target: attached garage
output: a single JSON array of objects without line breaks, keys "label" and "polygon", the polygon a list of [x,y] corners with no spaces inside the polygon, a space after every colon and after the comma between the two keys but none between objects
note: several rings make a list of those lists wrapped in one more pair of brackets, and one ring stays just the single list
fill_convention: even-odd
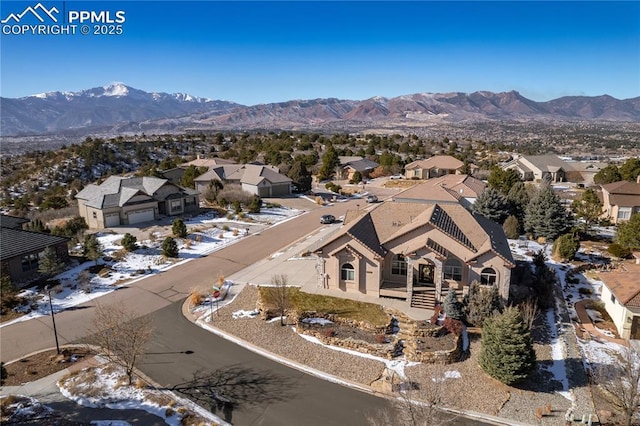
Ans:
[{"label": "attached garage", "polygon": [[291,194],[291,185],[289,182],[286,182],[282,183],[272,184],[271,190],[271,194],[269,194],[273,197],[280,196],[286,196]]},{"label": "attached garage", "polygon": [[106,228],[120,225],[120,220],[119,213],[112,213],[108,214],[105,214],[104,218],[105,226]]},{"label": "attached garage", "polygon": [[128,212],[128,224],[133,224],[151,221],[155,220],[154,212],[154,208],[144,209],[133,211]]}]

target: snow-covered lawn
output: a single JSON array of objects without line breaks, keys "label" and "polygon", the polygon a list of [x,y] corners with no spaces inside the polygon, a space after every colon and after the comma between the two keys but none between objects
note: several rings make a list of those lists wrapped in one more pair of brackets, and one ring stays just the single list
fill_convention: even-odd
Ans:
[{"label": "snow-covered lawn", "polygon": [[[177,239],[180,254],[176,260],[162,257],[161,243],[165,236],[155,235],[153,240],[137,241],[139,248],[133,252],[123,254],[121,259],[122,247],[119,243],[124,234],[99,234],[98,239],[107,260],[100,259],[97,264],[109,272],[105,277],[88,271],[97,265],[91,261],[75,266],[53,277],[61,283],[51,290],[51,303],[56,313],[102,296],[124,286],[129,286],[145,278],[220,249],[245,237],[245,230],[248,226],[258,224],[262,227],[273,225],[290,219],[302,213],[300,210],[281,208],[265,208],[258,214],[246,214],[251,222],[225,218],[219,218],[208,215],[199,216],[185,222],[188,228],[198,230],[189,234],[187,239]],[[50,314],[49,300],[48,295],[34,287],[23,290],[20,294],[27,302],[18,309],[26,314],[11,321],[3,322],[0,327]]]}]

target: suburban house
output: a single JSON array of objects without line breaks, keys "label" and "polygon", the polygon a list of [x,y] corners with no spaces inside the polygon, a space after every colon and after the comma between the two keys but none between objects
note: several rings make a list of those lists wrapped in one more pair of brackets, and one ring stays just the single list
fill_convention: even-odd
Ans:
[{"label": "suburban house", "polygon": [[401,192],[394,197],[395,201],[408,202],[422,202],[426,201],[441,202],[450,202],[459,203],[465,207],[470,208],[477,198],[484,190],[486,186],[484,182],[467,175],[454,174],[456,175],[447,175],[437,178],[432,179]]},{"label": "suburban house", "polygon": [[546,180],[553,182],[567,182],[567,173],[570,169],[564,161],[557,156],[553,155],[539,155],[537,156],[520,156],[504,164],[503,169],[507,170],[511,169],[516,170],[524,181],[532,181],[539,182]]},{"label": "suburban house", "polygon": [[8,274],[13,285],[17,288],[24,286],[38,274],[39,261],[44,250],[51,247],[55,250],[60,260],[65,262],[69,259],[67,243],[69,239],[65,237],[24,230],[22,226],[30,221],[27,219],[5,215],[0,215],[0,262],[2,266],[2,274]]},{"label": "suburban house", "polygon": [[359,172],[363,179],[368,178],[370,174],[375,168],[379,166],[377,162],[357,156],[339,156],[340,166],[340,179],[351,180],[356,172]]},{"label": "suburban house", "polygon": [[180,187],[166,179],[151,177],[127,177],[111,176],[99,185],[88,185],[76,195],[80,216],[84,217],[90,229],[101,229],[121,225],[129,225],[156,220],[162,216],[176,216],[186,214],[196,214],[199,210],[199,193],[194,190]]},{"label": "suburban house", "polygon": [[613,321],[621,338],[626,339],[640,339],[640,287],[638,284],[638,277],[640,277],[640,264],[625,264],[621,268],[610,271],[599,273],[599,278],[605,284],[602,286],[601,297],[606,309]]},{"label": "suburban house", "polygon": [[193,166],[197,168],[206,167],[204,168],[210,169],[217,166],[223,165],[234,164],[231,160],[222,159],[217,157],[211,158],[202,158],[198,155],[196,159],[179,165],[180,166],[170,169],[161,171],[162,177],[169,180],[176,185],[180,185],[181,180],[184,175],[185,171],[189,166]]},{"label": "suburban house", "polygon": [[261,197],[274,197],[290,195],[292,190],[292,180],[288,177],[280,173],[276,167],[260,164],[246,164],[242,165],[234,164],[228,164],[211,167],[208,171],[194,179],[196,190],[202,193],[207,190],[213,180],[217,180],[223,183],[236,183],[241,185],[242,190]]},{"label": "suburban house", "polygon": [[318,287],[376,297],[390,297],[405,300],[408,306],[420,308],[433,309],[437,302],[442,302],[451,287],[460,296],[468,292],[470,284],[475,281],[487,286],[496,286],[502,298],[508,301],[512,269],[515,265],[508,243],[501,226],[481,216],[473,214],[457,201],[437,201],[414,198],[418,192],[400,195],[393,200],[384,202],[367,209],[347,211],[342,228],[314,252],[318,255]]},{"label": "suburban house", "polygon": [[637,182],[622,181],[601,185],[602,191],[603,217],[608,218],[611,222],[616,224],[620,222],[629,220],[632,214],[640,213],[640,176]]},{"label": "suburban house", "polygon": [[405,166],[405,177],[408,179],[429,179],[439,177],[450,174],[461,174],[464,163],[454,157],[446,155],[437,155],[426,159],[413,161]]}]

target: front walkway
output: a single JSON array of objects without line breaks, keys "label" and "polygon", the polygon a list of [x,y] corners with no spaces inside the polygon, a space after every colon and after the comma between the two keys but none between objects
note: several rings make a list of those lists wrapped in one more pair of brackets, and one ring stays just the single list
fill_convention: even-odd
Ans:
[{"label": "front walkway", "polygon": [[585,303],[586,304],[592,301],[591,299],[587,299],[583,300],[577,301],[574,305],[581,327],[590,334],[597,337],[602,340],[618,344],[624,346],[629,346],[629,342],[625,340],[613,338],[604,334],[598,330],[593,324],[590,317],[586,311]]}]

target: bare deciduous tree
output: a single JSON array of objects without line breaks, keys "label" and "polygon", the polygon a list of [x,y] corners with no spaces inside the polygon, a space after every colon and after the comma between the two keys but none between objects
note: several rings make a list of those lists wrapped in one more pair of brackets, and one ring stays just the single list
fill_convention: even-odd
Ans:
[{"label": "bare deciduous tree", "polygon": [[123,307],[116,305],[110,305],[102,306],[98,305],[96,314],[90,326],[91,337],[88,339],[88,343],[98,346],[104,351],[104,356],[111,362],[124,368],[130,384],[132,383],[135,367],[139,359],[144,353],[153,332],[151,321],[148,316],[138,317],[132,312]]},{"label": "bare deciduous tree", "polygon": [[283,274],[277,274],[272,276],[272,281],[275,287],[274,290],[274,297],[273,301],[276,307],[280,314],[280,321],[282,326],[286,325],[285,320],[286,311],[290,308],[291,303],[289,295],[288,282],[287,275]]},{"label": "bare deciduous tree", "polygon": [[635,418],[640,413],[640,356],[636,351],[631,348],[625,348],[621,354],[617,363],[613,364],[604,364],[595,372],[599,387],[603,390],[608,400],[624,417],[623,424],[627,426],[634,424]]},{"label": "bare deciduous tree", "polygon": [[520,311],[524,321],[528,326],[531,331],[535,321],[539,313],[538,305],[536,300],[532,298],[528,298],[528,299],[518,305]]}]

